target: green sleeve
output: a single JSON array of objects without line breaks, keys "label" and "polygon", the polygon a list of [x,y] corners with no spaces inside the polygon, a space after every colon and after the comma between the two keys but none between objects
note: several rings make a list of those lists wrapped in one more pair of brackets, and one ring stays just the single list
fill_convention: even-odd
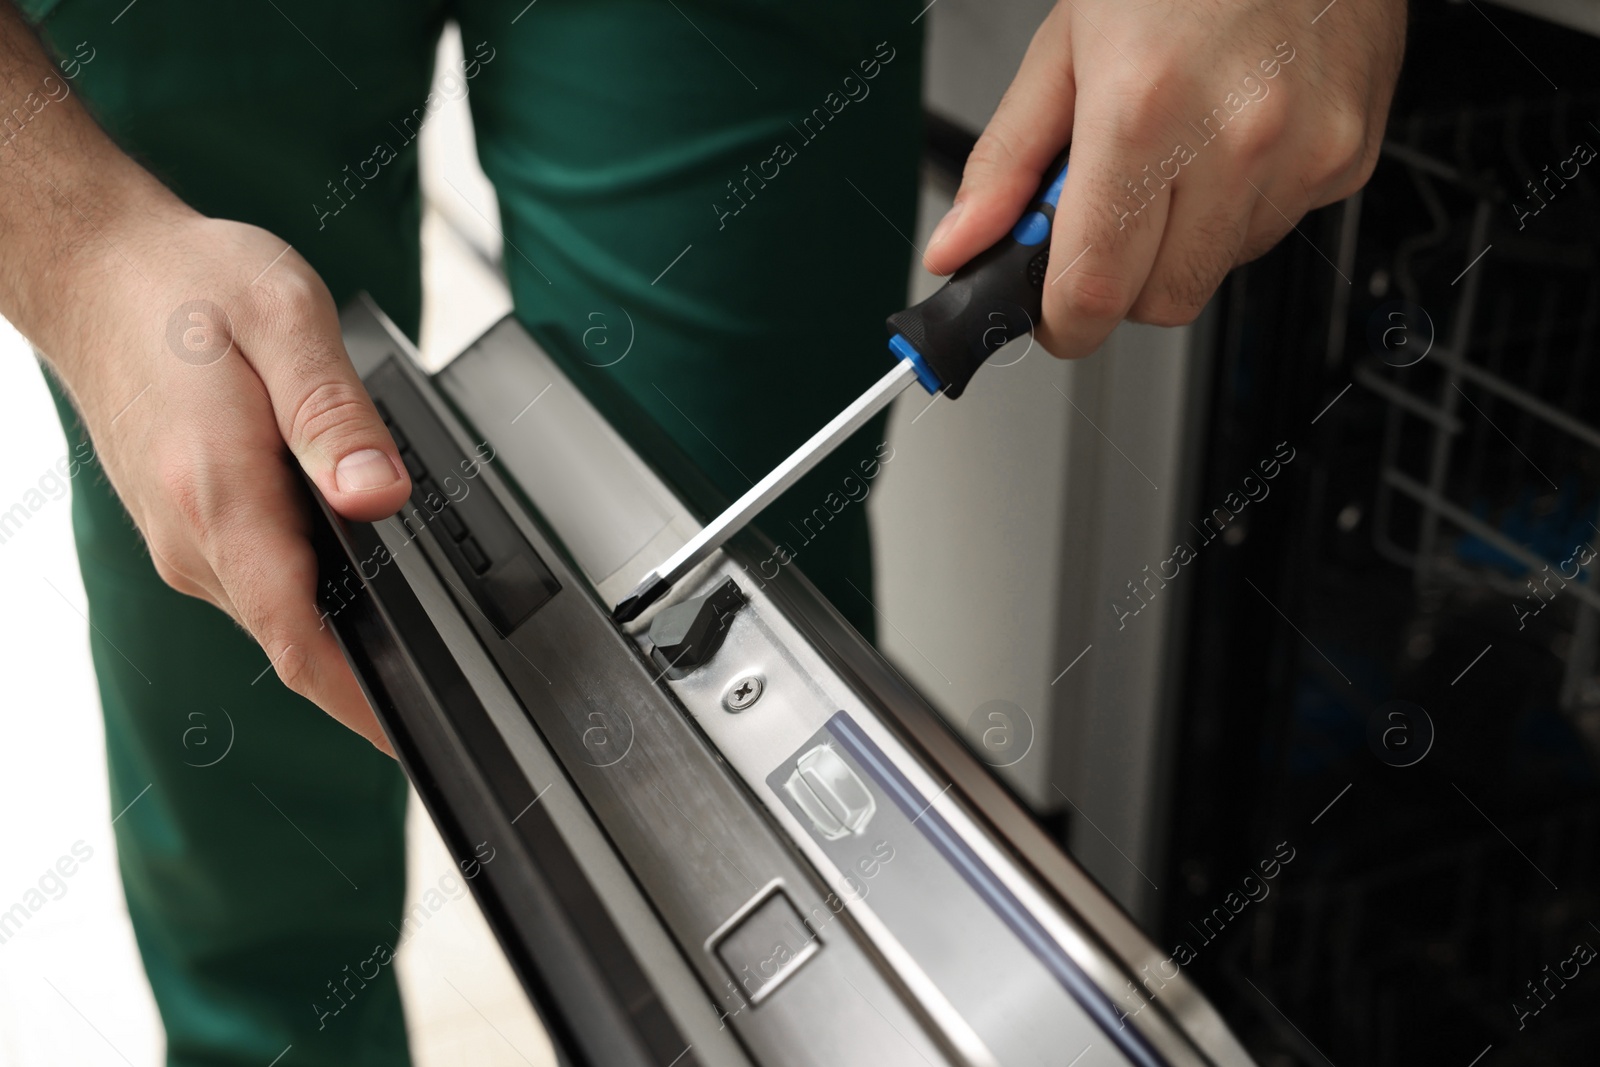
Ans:
[{"label": "green sleeve", "polygon": [[13,0],[26,21],[33,25],[37,25],[42,22],[56,4],[58,0]]}]

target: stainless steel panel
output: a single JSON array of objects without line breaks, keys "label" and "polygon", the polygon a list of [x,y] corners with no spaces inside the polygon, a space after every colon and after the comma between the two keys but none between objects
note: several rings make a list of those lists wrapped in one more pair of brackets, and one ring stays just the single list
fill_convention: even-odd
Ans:
[{"label": "stainless steel panel", "polygon": [[[463,596],[453,597],[464,618],[700,981],[709,1015],[731,1028],[760,1062],[1041,1064],[1083,1053],[1082,1064],[1248,1063],[1209,1008],[1180,980],[1148,1011],[1131,991],[1135,964],[1158,955],[1096,887],[1027,823],[1016,836],[1043,857],[1024,863],[968,798],[1001,795],[970,755],[942,748],[940,767],[929,763],[898,732],[927,710],[851,632],[814,644],[819,614],[794,595],[806,583],[788,574],[770,583],[720,550],[688,574],[670,596],[621,633],[606,616],[609,604],[698,530],[693,518],[519,329],[504,322],[438,376],[440,383],[584,573],[571,572],[539,523],[515,507],[515,493],[490,473],[485,479],[562,582],[563,592],[510,635],[496,633]],[[713,589],[732,576],[749,600],[711,661],[680,678],[667,677],[649,658],[648,624],[656,610]],[[819,755],[813,794],[838,825],[821,834],[784,788],[802,756],[816,749],[840,712],[891,777],[874,772],[867,802]],[[759,952],[768,939],[769,985],[741,990],[728,961]],[[751,673],[763,678],[762,695],[735,715],[727,697]],[[776,889],[802,919],[808,937],[802,944],[782,929],[793,917],[767,900]],[[863,676],[876,677],[894,705],[863,686]],[[865,664],[842,674],[841,648]],[[1001,821],[1019,816],[1014,804],[997,804]],[[741,921],[756,921],[749,944],[741,939]]]},{"label": "stainless steel panel", "polygon": [[[840,674],[801,635],[745,569],[727,561],[679,592],[682,598],[704,593],[730,575],[741,581],[751,604],[734,617],[723,646],[709,664],[685,678],[668,683],[729,763],[738,769],[871,939],[953,1041],[998,1063],[1032,1063],[1051,1046],[1029,1043],[1029,1032],[1049,1033],[1062,1013],[1084,1018],[1049,975],[1019,955],[1026,994],[1004,984],[986,990],[965,986],[961,966],[981,971],[985,957],[1007,954],[1016,938],[992,926],[972,941],[938,935],[941,921],[952,934],[957,924],[988,924],[991,915],[963,886],[927,879],[920,881],[921,914],[881,915],[869,890],[864,894],[856,856],[847,849],[833,855],[824,837],[815,833],[781,787],[796,756],[813,748],[825,725],[839,711],[847,711],[938,814],[1086,975],[1113,999],[1127,996],[1125,985],[1132,974],[1108,954],[1095,935],[1066,914],[968,810],[948,779],[934,776]],[[1135,1011],[1137,1002],[1122,1000],[1130,1028],[1144,1036],[1165,1063],[1208,1062],[1158,1011]],[[736,715],[724,711],[720,697],[730,684],[753,673],[765,679],[761,700]],[[1097,1044],[1086,1037],[1072,1054],[1094,1043],[1109,1063],[1122,1062],[1109,1038]],[[1116,909],[1084,878],[1081,896],[1115,915]],[[865,836],[887,819],[881,799]],[[995,1024],[1010,1014],[1015,1027]],[[1249,1063],[1243,1058],[1215,1062]]]}]

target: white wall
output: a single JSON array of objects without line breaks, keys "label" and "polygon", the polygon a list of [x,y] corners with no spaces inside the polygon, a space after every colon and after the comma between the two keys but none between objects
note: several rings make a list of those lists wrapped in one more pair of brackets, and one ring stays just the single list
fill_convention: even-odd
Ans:
[{"label": "white wall", "polygon": [[0,322],[0,512],[22,503],[31,516],[0,545],[0,677],[6,682],[0,769],[0,913],[19,903],[78,841],[91,855],[63,880],[59,899],[46,898],[21,929],[0,942],[0,1067],[158,1063],[165,1043],[136,953],[118,876],[104,768],[104,741],[87,641],[86,607],[71,534],[70,498],[53,496],[54,483],[40,493],[40,481],[66,453],[65,442],[31,348],[4,320]]}]

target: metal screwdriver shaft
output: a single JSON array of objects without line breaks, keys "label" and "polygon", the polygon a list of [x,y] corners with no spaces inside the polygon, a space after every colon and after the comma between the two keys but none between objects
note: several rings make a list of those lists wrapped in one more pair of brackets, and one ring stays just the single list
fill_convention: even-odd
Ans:
[{"label": "metal screwdriver shaft", "polygon": [[808,472],[918,378],[911,360],[903,358],[884,376],[698,533],[671,557],[645,577],[633,591],[614,608],[613,618],[620,623],[632,620],[667,591],[680,578],[728,540],[776,498]]},{"label": "metal screwdriver shaft", "polygon": [[933,296],[888,318],[890,350],[900,357],[895,367],[647,577],[612,610],[616,622],[632,621],[686,574],[913,382],[955,399],[991,354],[1013,338],[1029,332],[1040,319],[1043,287],[1056,208],[1066,182],[1068,152],[1064,149],[1043,177],[1035,198],[1009,233],[964,265]]}]

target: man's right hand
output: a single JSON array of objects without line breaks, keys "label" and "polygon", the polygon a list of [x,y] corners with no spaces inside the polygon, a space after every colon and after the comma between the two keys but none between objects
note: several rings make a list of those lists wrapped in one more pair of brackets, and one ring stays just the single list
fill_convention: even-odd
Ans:
[{"label": "man's right hand", "polygon": [[344,351],[333,299],[312,268],[282,240],[257,227],[205,218],[187,207],[111,143],[87,115],[7,0],[0,0],[0,99],[51,99],[0,145],[0,310],[41,350],[73,398],[113,486],[143,535],[158,573],[171,587],[219,606],[257,639],[282,681],[386,752],[392,752],[316,605],[316,569],[298,463],[338,513],[351,520],[374,521],[395,513],[408,497],[410,485],[393,443]]}]

